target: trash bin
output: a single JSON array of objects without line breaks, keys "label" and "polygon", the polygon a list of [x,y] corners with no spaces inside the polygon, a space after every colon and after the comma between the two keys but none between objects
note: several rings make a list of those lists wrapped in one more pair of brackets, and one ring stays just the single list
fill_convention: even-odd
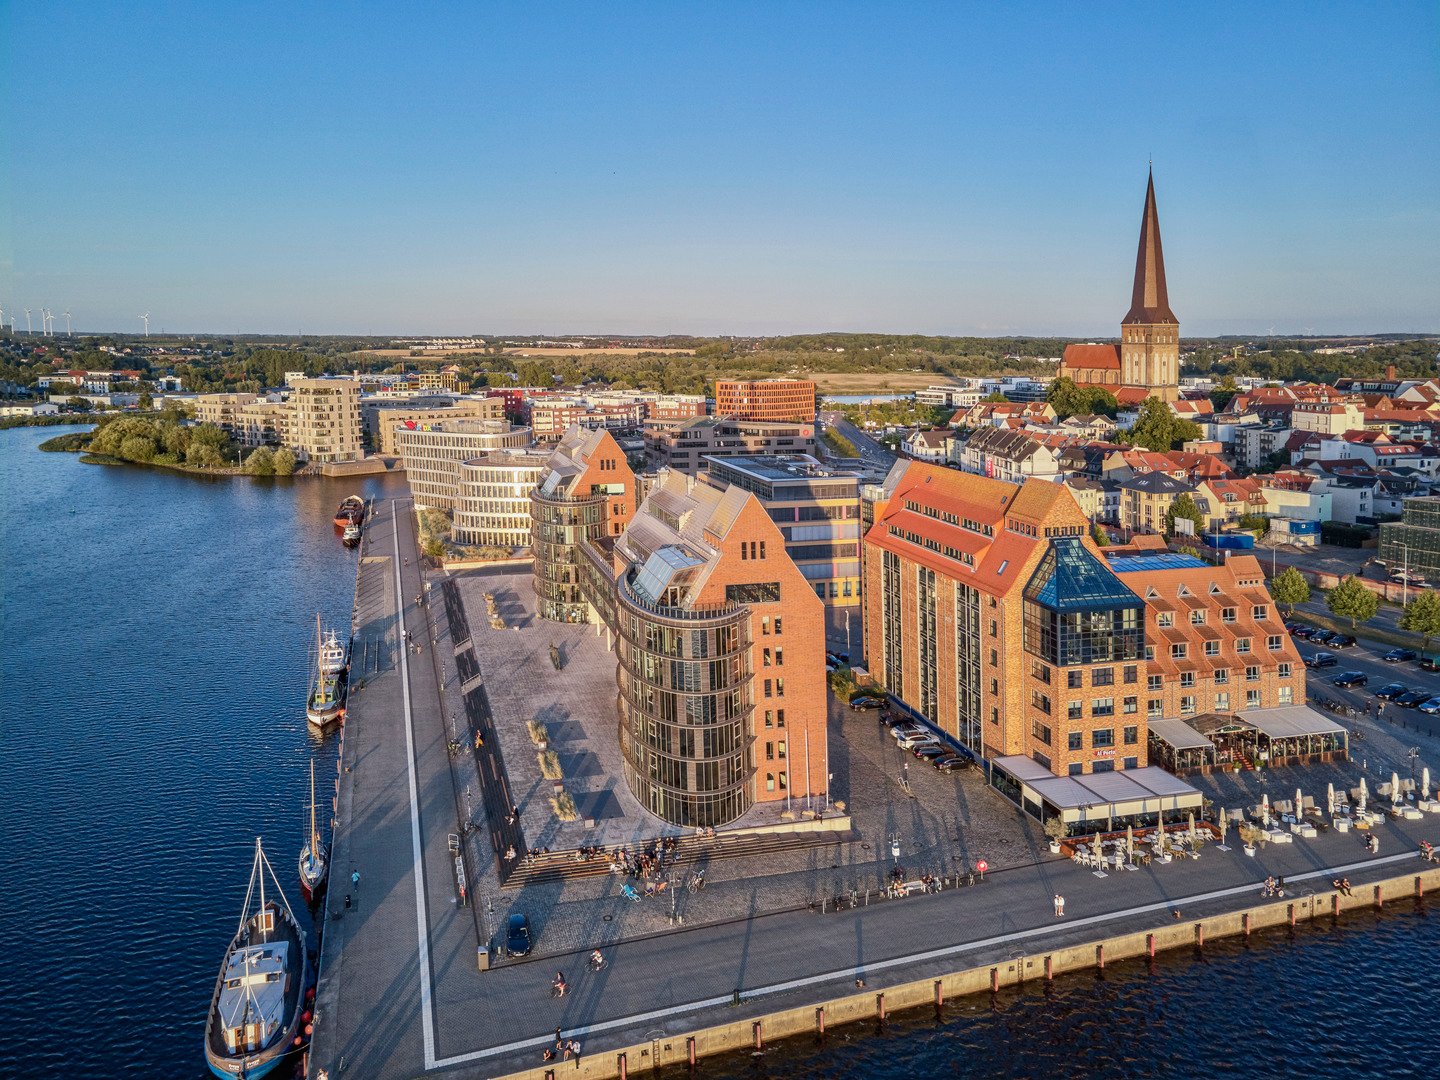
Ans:
[{"label": "trash bin", "polygon": [[477,946],[477,966],[479,971],[488,971],[490,967],[490,956],[488,947],[484,946]]}]

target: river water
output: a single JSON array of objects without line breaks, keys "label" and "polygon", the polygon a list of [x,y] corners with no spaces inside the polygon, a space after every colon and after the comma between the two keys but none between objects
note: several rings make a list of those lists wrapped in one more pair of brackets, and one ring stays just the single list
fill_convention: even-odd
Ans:
[{"label": "river water", "polygon": [[[283,886],[298,907],[294,862],[303,837],[309,759],[327,802],[334,776],[334,741],[313,738],[302,715],[315,615],[344,628],[351,608],[356,555],[339,545],[330,518],[344,494],[403,494],[403,477],[359,481],[208,479],[131,466],[94,466],[35,448],[65,428],[0,430],[0,566],[3,570],[0,809],[5,955],[0,956],[0,1077],[202,1077],[202,1032],[215,973],[240,911],[254,836],[262,834]],[[873,1024],[833,1029],[824,1047],[804,1038],[703,1063],[702,1077],[866,1078],[930,1075],[1154,1077],[1433,1074],[1440,1064],[1440,917],[1399,904],[1382,915],[1351,916],[1342,924],[1207,946],[1203,956],[1177,955],[999,995],[894,1017],[882,1033]]]}]

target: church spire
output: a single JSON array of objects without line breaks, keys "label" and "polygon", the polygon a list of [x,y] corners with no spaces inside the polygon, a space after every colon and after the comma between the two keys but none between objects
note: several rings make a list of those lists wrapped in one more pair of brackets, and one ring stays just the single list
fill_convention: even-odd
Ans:
[{"label": "church spire", "polygon": [[1122,325],[1145,324],[1178,324],[1178,320],[1169,307],[1161,240],[1155,196],[1152,170],[1149,177],[1141,227],[1130,310],[1122,321]]}]

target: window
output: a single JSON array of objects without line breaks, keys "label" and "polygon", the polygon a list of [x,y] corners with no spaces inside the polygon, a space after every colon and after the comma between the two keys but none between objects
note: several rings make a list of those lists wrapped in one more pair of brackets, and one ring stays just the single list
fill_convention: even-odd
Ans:
[{"label": "window", "polygon": [[1092,716],[1096,718],[1114,716],[1114,698],[1106,698],[1094,699],[1092,702]]},{"label": "window", "polygon": [[1217,668],[1213,673],[1215,685],[1227,685],[1229,681],[1229,670],[1226,668]]},{"label": "window", "polygon": [[1114,730],[1110,728],[1093,730],[1091,734],[1091,742],[1092,748],[1108,748],[1114,746]]},{"label": "window", "polygon": [[785,728],[785,710],[782,708],[777,710],[776,714],[777,724],[778,728]]},{"label": "window", "polygon": [[1277,651],[1283,648],[1281,635],[1269,635],[1267,638],[1267,649],[1271,651]]},{"label": "window", "polygon": [[775,662],[776,666],[783,666],[783,649],[777,648],[775,651]]},{"label": "window", "polygon": [[1238,653],[1247,654],[1251,651],[1251,639],[1247,637],[1237,639],[1236,644],[1236,649]]},{"label": "window", "polygon": [[1222,622],[1229,624],[1235,622],[1237,617],[1236,612],[1236,608],[1232,607],[1226,607],[1222,609]]},{"label": "window", "polygon": [[998,651],[992,648],[989,652],[989,662],[990,666],[998,666]]},{"label": "window", "polygon": [[1138,682],[1138,668],[1134,665],[1126,665],[1123,670],[1123,680],[1125,684],[1134,684]]},{"label": "window", "polygon": [[1092,673],[1092,686],[1097,687],[1101,687],[1114,685],[1114,668],[1097,668]]},{"label": "window", "polygon": [[765,745],[765,757],[767,761],[773,761],[775,756],[775,745],[768,741]]},{"label": "window", "polygon": [[1092,773],[1108,773],[1114,771],[1114,761],[1101,760],[1093,763],[1092,768]]},{"label": "window", "polygon": [[1157,626],[1161,628],[1168,628],[1173,626],[1173,613],[1169,612],[1157,612]]},{"label": "window", "polygon": [[780,759],[784,759],[786,756],[786,742],[783,740],[777,743],[777,754]]},{"label": "window", "polygon": [[1143,654],[1146,661],[1154,661],[1155,657],[1155,649],[1153,645],[1145,645]]},{"label": "window", "polygon": [[1068,767],[1068,775],[1073,776],[1078,776],[1083,774],[1083,764],[1076,762],[1074,763],[1070,763]]},{"label": "window", "polygon": [[1079,751],[1083,749],[1083,734],[1079,731],[1069,733],[1068,738],[1068,749],[1071,751]]},{"label": "window", "polygon": [[1228,691],[1216,692],[1215,699],[1215,712],[1228,712],[1230,708],[1230,697]]},{"label": "window", "polygon": [[762,655],[762,662],[764,667],[768,667],[772,666],[772,653],[770,648],[764,648]]},{"label": "window", "polygon": [[1190,617],[1190,621],[1192,625],[1204,625],[1206,620],[1206,612],[1202,609],[1196,609],[1191,612]]},{"label": "window", "polygon": [[1181,697],[1180,702],[1180,710],[1183,715],[1189,715],[1196,712],[1196,698],[1192,695],[1186,695]]},{"label": "window", "polygon": [[1261,670],[1259,666],[1247,666],[1245,670],[1245,677],[1247,682],[1256,682],[1260,681],[1260,672]]},{"label": "window", "polygon": [[998,623],[994,620],[990,620],[989,625],[989,636],[994,637],[998,637]]},{"label": "window", "polygon": [[1032,720],[1032,736],[1038,741],[1046,745],[1051,745],[1052,737],[1052,729],[1047,725],[1042,724],[1039,720]]},{"label": "window", "polygon": [[768,636],[770,633],[770,616],[765,616],[761,618],[762,636]]},{"label": "window", "polygon": [[1278,676],[1282,678],[1289,678],[1292,674],[1292,665],[1288,662],[1282,662],[1278,667]]},{"label": "window", "polygon": [[1293,688],[1289,686],[1282,686],[1278,688],[1278,703],[1281,705],[1288,705],[1293,704]]},{"label": "window", "polygon": [[776,696],[781,697],[785,696],[785,687],[784,678],[775,679],[776,685]]},{"label": "window", "polygon": [[1152,698],[1147,700],[1147,718],[1159,718],[1163,716],[1163,699],[1156,699]]},{"label": "window", "polygon": [[1134,696],[1130,696],[1123,699],[1123,712],[1127,714],[1134,714],[1138,712],[1138,698]]},{"label": "window", "polygon": [[1084,717],[1084,705],[1083,701],[1071,701],[1068,706],[1068,711],[1067,715],[1069,720],[1074,721],[1082,720]]},{"label": "window", "polygon": [[777,636],[782,633],[782,617],[776,616],[774,620],[774,631]]},{"label": "window", "polygon": [[1247,702],[1247,708],[1259,708],[1261,704],[1261,695],[1259,690],[1247,690],[1246,694]]},{"label": "window", "polygon": [[780,790],[785,790],[788,788],[787,773],[783,772],[778,773],[778,781]]},{"label": "window", "polygon": [[766,678],[763,682],[763,695],[765,698],[769,698],[773,696],[772,687],[772,680]]},{"label": "window", "polygon": [[1212,640],[1204,641],[1204,655],[1208,657],[1214,657],[1220,655],[1220,645],[1219,641]]},{"label": "window", "polygon": [[776,789],[775,773],[766,773],[766,788],[767,792],[774,792]]},{"label": "window", "polygon": [[1138,757],[1127,757],[1123,759],[1123,768],[1127,770],[1137,769],[1138,765]]},{"label": "window", "polygon": [[1187,672],[1180,673],[1180,686],[1183,688],[1192,688],[1195,686],[1196,676],[1194,672]]},{"label": "window", "polygon": [[1083,687],[1083,671],[1079,670],[1071,670],[1067,672],[1067,687],[1070,689],[1075,689]]},{"label": "window", "polygon": [[773,710],[768,709],[764,711],[764,724],[765,728],[772,728],[774,724]]},{"label": "window", "polygon": [[1051,669],[1046,665],[1040,661],[1032,658],[1031,663],[1031,675],[1048,686],[1051,681]]},{"label": "window", "polygon": [[1162,690],[1163,683],[1161,675],[1149,675],[1147,678],[1147,689],[1152,692],[1158,692]]},{"label": "window", "polygon": [[1269,610],[1267,605],[1255,605],[1252,609],[1252,617],[1254,621],[1263,621],[1267,619]]},{"label": "window", "polygon": [[1123,730],[1123,740],[1125,745],[1134,745],[1138,744],[1138,726],[1132,725],[1126,726]]},{"label": "window", "polygon": [[1049,696],[1041,693],[1037,690],[1032,690],[1032,706],[1048,716],[1051,712],[1051,704]]},{"label": "window", "polygon": [[1175,659],[1183,659],[1187,657],[1188,653],[1187,643],[1183,642],[1171,644],[1171,656]]},{"label": "window", "polygon": [[991,678],[990,683],[990,692],[993,696],[998,694],[998,680],[994,678]]},{"label": "window", "polygon": [[[780,601],[780,586],[778,582],[759,582],[755,583],[733,584],[726,586],[725,594],[727,603],[742,604],[775,603]],[[776,622],[778,631],[779,618]]]}]

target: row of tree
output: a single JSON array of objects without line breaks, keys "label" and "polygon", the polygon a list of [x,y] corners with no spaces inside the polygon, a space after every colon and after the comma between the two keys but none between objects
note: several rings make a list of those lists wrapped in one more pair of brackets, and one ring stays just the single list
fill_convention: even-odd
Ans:
[{"label": "row of tree", "polygon": [[[1326,606],[1335,617],[1349,620],[1352,629],[1374,618],[1379,609],[1380,597],[1354,574],[1344,578],[1326,594]],[[1405,607],[1398,624],[1401,629],[1420,635],[1423,641],[1422,650],[1428,651],[1431,641],[1440,636],[1440,592],[1421,588]],[[1289,567],[1271,579],[1269,587],[1272,598],[1293,613],[1294,607],[1309,601],[1312,588],[1296,567]]]},{"label": "row of tree", "polygon": [[213,424],[185,425],[177,412],[158,416],[118,416],[102,421],[92,434],[87,447],[88,452],[128,461],[174,466],[181,465],[204,468],[213,468],[234,464],[238,456],[234,444],[223,430]]}]

